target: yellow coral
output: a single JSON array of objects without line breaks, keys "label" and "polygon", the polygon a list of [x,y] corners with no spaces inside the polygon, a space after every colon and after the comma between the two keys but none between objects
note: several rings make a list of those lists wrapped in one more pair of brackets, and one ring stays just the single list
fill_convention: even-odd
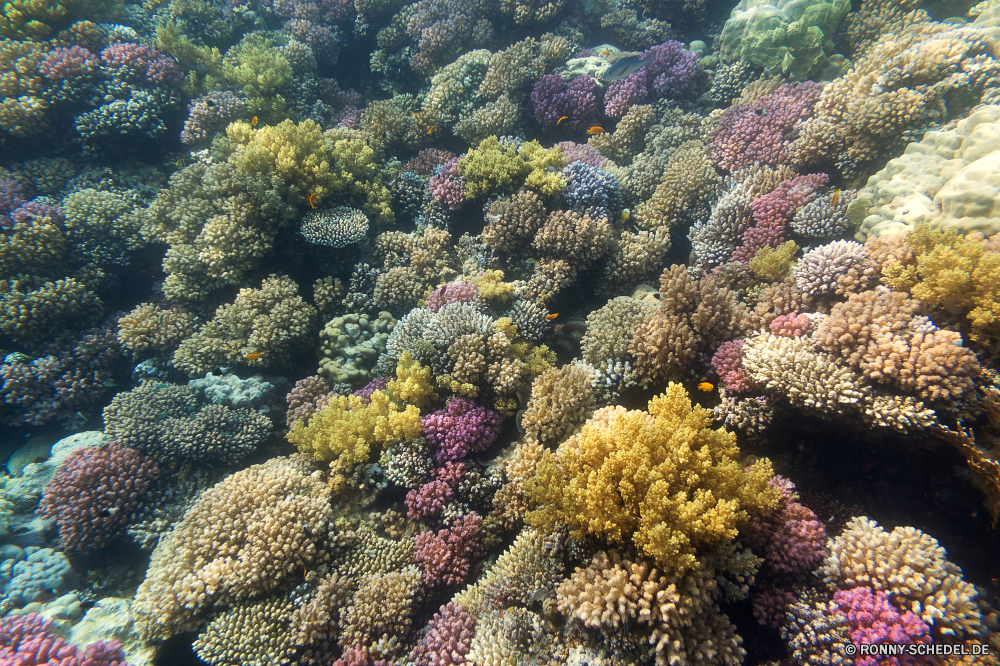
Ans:
[{"label": "yellow coral", "polygon": [[494,300],[504,302],[508,301],[514,293],[514,284],[509,282],[503,282],[504,273],[501,269],[485,271],[473,278],[472,281],[476,286],[478,295],[485,300]]},{"label": "yellow coral", "polygon": [[650,400],[647,413],[618,406],[599,409],[578,432],[562,443],[555,453],[546,450],[538,464],[536,474],[527,484],[527,493],[539,508],[528,515],[528,521],[543,529],[555,522],[568,524],[574,536],[594,535],[616,544],[629,539],[647,556],[653,558],[664,570],[679,573],[698,567],[697,550],[737,536],[738,526],[750,513],[764,513],[776,507],[780,493],[767,482],[773,474],[769,460],[761,459],[745,472],[736,459],[739,453],[735,435],[722,429],[711,429],[711,411],[692,404],[683,386],[671,382],[664,393]]},{"label": "yellow coral", "polygon": [[240,174],[264,178],[273,174],[297,186],[302,192],[315,193],[321,200],[335,188],[335,179],[330,169],[329,157],[320,126],[308,119],[297,124],[287,119],[277,125],[255,128],[245,121],[235,121],[227,127],[227,135],[233,144],[241,147],[230,157],[230,163]]},{"label": "yellow coral", "polygon": [[526,142],[519,148],[512,142],[502,144],[495,136],[490,136],[460,159],[458,165],[460,171],[466,180],[465,196],[472,199],[500,190],[512,190],[523,184],[541,194],[548,196],[561,192],[566,183],[558,171],[565,165],[565,159],[558,148],[544,149],[538,141]]},{"label": "yellow coral", "polygon": [[911,294],[929,307],[940,306],[952,313],[966,313],[972,326],[969,338],[981,342],[1000,337],[1000,290],[996,278],[1000,273],[1000,253],[993,250],[991,242],[984,239],[967,238],[950,229],[934,229],[921,224],[907,236],[907,241],[916,257],[919,280],[912,286]]},{"label": "yellow coral", "polygon": [[776,249],[766,246],[760,249],[749,263],[749,267],[759,279],[769,282],[775,282],[783,280],[790,272],[792,259],[800,247],[791,239]]},{"label": "yellow coral", "polygon": [[394,397],[419,407],[425,406],[431,400],[436,398],[431,382],[432,375],[430,367],[424,367],[412,358],[411,353],[407,349],[401,355],[396,367],[397,379],[390,382],[387,387]]}]

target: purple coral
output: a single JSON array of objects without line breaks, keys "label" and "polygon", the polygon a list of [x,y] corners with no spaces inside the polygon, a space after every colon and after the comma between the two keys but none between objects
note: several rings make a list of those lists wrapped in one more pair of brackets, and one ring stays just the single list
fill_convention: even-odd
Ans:
[{"label": "purple coral", "polygon": [[484,552],[480,540],[480,533],[482,526],[482,518],[475,512],[471,512],[462,518],[457,520],[448,528],[440,530],[436,533],[429,531],[422,532],[415,537],[415,557],[423,573],[424,582],[429,586],[446,585],[454,585],[463,581],[470,571],[473,559]]},{"label": "purple coral", "polygon": [[606,163],[606,159],[600,153],[596,148],[587,144],[582,144],[571,141],[557,142],[554,146],[561,150],[568,166],[577,161],[580,161],[595,167],[601,167]]},{"label": "purple coral", "polygon": [[640,70],[623,79],[617,80],[609,85],[604,100],[605,106],[604,113],[610,117],[621,117],[634,105],[644,102],[648,94],[645,69]]},{"label": "purple coral", "polygon": [[365,404],[370,404],[371,396],[376,390],[384,390],[392,379],[386,375],[382,377],[379,377],[370,382],[364,387],[354,392],[353,395],[361,398]]},{"label": "purple coral", "polygon": [[753,383],[743,370],[741,364],[744,340],[733,340],[724,343],[718,348],[712,358],[711,363],[725,389],[734,393],[745,392],[753,388]]},{"label": "purple coral", "polygon": [[457,284],[449,283],[435,290],[427,297],[425,307],[432,312],[437,312],[440,308],[453,303],[469,303],[474,301],[478,294],[477,286],[473,283],[459,283]]},{"label": "purple coral", "polygon": [[[891,604],[887,595],[881,591],[875,592],[868,588],[861,587],[848,590],[840,590],[834,593],[833,599],[837,607],[835,612],[845,618],[853,644],[879,644],[888,643],[905,645],[931,643],[928,625],[912,612],[907,611],[901,615]],[[899,666],[922,663],[915,658],[905,655],[876,658],[869,656],[858,657],[855,661],[856,666],[894,665]]]},{"label": "purple coral", "polygon": [[450,602],[436,613],[429,624],[427,633],[416,646],[414,653],[416,666],[456,666],[467,663],[466,656],[470,650],[475,628],[475,621],[469,612],[465,604]]},{"label": "purple coral", "polygon": [[756,254],[758,250],[766,246],[776,247],[784,241],[788,222],[797,209],[814,198],[817,189],[826,185],[828,181],[827,174],[810,174],[783,181],[769,193],[757,197],[750,203],[755,225],[743,233],[743,244],[733,252],[731,260],[747,264]]},{"label": "purple coral", "polygon": [[452,397],[444,408],[422,418],[422,428],[428,443],[435,451],[435,460],[440,464],[445,462],[463,460],[471,451],[481,451],[493,444],[499,434],[501,419],[499,413],[479,405],[464,397]]},{"label": "purple coral", "polygon": [[9,228],[12,223],[10,213],[24,203],[23,193],[21,185],[17,182],[11,179],[5,178],[0,178],[0,228]]},{"label": "purple coral", "polygon": [[818,565],[823,556],[826,537],[825,528],[812,510],[800,504],[784,494],[777,509],[769,515],[752,517],[745,532],[740,533],[750,548],[764,557],[768,568],[782,575],[808,574]]},{"label": "purple coral", "polygon": [[100,54],[103,64],[113,70],[122,79],[140,83],[151,83],[159,85],[178,84],[184,79],[176,60],[148,46],[132,43],[117,43],[106,47]]},{"label": "purple coral", "polygon": [[56,635],[54,622],[34,612],[21,615],[8,615],[0,620],[0,664],[15,666],[127,666],[121,644],[113,641],[100,641],[89,644],[84,651]]},{"label": "purple coral", "polygon": [[102,446],[77,449],[61,464],[51,481],[45,485],[38,513],[43,517],[55,519],[59,529],[59,541],[61,549],[78,552],[87,552],[106,546],[126,523],[148,487],[159,475],[159,469],[154,460],[129,447],[113,442]]},{"label": "purple coral", "polygon": [[450,210],[458,210],[464,202],[464,179],[461,175],[458,166],[459,158],[455,157],[438,169],[428,182],[428,188],[434,199],[447,205]]},{"label": "purple coral", "polygon": [[685,93],[693,84],[697,71],[697,58],[694,53],[685,49],[683,44],[675,40],[669,40],[659,45],[652,46],[640,55],[644,60],[647,86],[656,96],[676,96]]},{"label": "purple coral", "polygon": [[567,86],[559,74],[544,75],[535,85],[531,97],[535,117],[544,130],[551,131],[558,127],[579,131],[597,123],[597,83],[591,76],[585,75],[575,78]]},{"label": "purple coral", "polygon": [[243,99],[228,91],[211,91],[205,95],[191,101],[188,107],[188,117],[185,122],[181,135],[181,140],[184,144],[189,145],[207,141],[213,133],[224,128],[230,121],[242,115],[245,111],[246,107]]},{"label": "purple coral", "polygon": [[808,81],[796,84],[785,84],[751,104],[735,104],[726,109],[712,135],[712,161],[718,166],[731,172],[753,164],[776,166],[784,163],[787,159],[790,132],[800,123],[809,116],[822,90],[822,84]]}]

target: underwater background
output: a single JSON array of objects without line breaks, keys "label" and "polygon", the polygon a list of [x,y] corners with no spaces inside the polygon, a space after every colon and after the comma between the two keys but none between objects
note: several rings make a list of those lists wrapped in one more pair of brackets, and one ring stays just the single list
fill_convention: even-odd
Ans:
[{"label": "underwater background", "polygon": [[[287,665],[887,665],[1000,663],[1000,33],[1000,1],[934,0],[313,0],[7,0],[0,19],[0,360],[0,666]],[[871,654],[871,646],[905,646],[909,654]]]}]

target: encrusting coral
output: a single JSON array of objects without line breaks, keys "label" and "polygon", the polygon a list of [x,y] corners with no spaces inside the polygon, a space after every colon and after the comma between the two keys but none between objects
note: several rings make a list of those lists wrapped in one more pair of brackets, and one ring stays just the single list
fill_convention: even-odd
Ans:
[{"label": "encrusting coral", "polygon": [[777,505],[780,493],[767,482],[772,474],[770,462],[763,458],[745,472],[735,459],[739,452],[734,435],[722,429],[711,430],[712,412],[693,405],[682,386],[670,383],[664,393],[650,400],[647,412],[610,406],[596,411],[579,432],[563,442],[555,452],[546,451],[539,460],[534,478],[527,483],[528,495],[538,507],[527,519],[542,530],[555,522],[567,524],[575,536],[592,535],[610,544],[630,542],[666,572],[682,573],[698,568],[698,551],[735,537],[740,524],[749,514],[770,511]]}]

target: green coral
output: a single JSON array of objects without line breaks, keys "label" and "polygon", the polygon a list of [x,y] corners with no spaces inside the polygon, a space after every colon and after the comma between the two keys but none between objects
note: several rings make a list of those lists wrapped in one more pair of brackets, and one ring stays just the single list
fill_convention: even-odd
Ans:
[{"label": "green coral", "polygon": [[465,180],[465,195],[472,200],[493,192],[513,191],[523,185],[545,196],[552,196],[561,192],[566,184],[559,171],[565,166],[565,158],[558,148],[544,149],[537,140],[523,143],[519,148],[514,142],[501,143],[495,135],[482,140],[476,148],[471,150],[459,160],[458,167]]},{"label": "green coral", "polygon": [[758,279],[768,282],[775,282],[783,280],[790,272],[793,258],[800,248],[795,242],[790,240],[776,249],[766,246],[758,250],[754,258],[750,260],[749,267]]},{"label": "green coral", "polygon": [[806,78],[825,64],[828,57],[834,55],[835,47],[831,39],[844,16],[850,11],[850,0],[742,0],[725,24],[721,38],[722,57],[728,62],[739,60],[748,62],[755,66],[801,79]]},{"label": "green coral", "polygon": [[256,33],[247,36],[238,44],[228,50],[222,62],[222,75],[225,81],[239,88],[245,97],[248,113],[261,116],[261,120],[275,120],[285,116],[287,108],[287,100],[280,92],[291,83],[294,74],[292,65],[278,50],[274,41]]}]

